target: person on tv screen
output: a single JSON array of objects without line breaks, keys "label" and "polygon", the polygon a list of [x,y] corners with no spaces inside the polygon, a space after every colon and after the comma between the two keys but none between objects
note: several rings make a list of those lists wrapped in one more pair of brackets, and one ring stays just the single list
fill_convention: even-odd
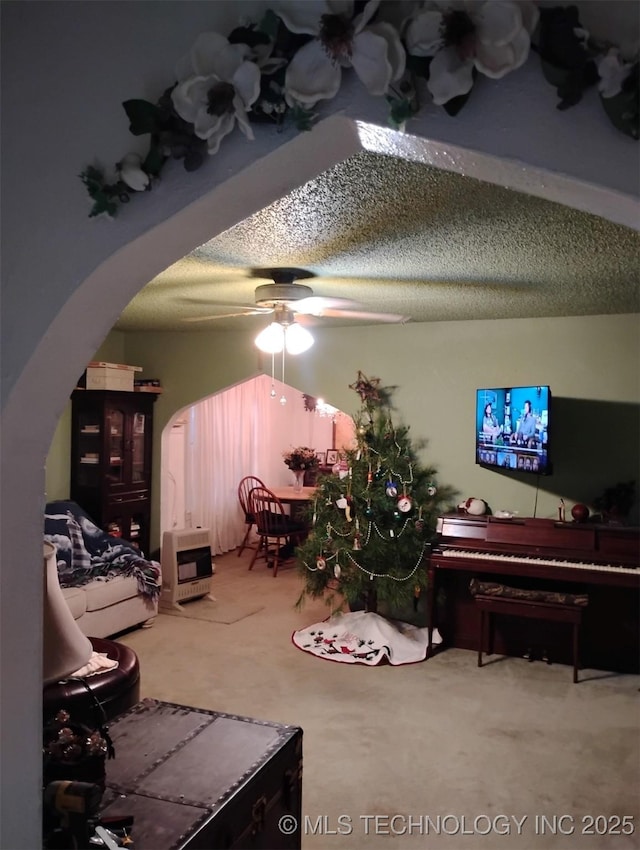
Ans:
[{"label": "person on tv screen", "polygon": [[484,435],[488,437],[493,441],[501,434],[503,429],[501,425],[498,424],[498,421],[495,415],[492,411],[492,403],[487,403],[484,409],[484,413],[482,423],[482,431]]},{"label": "person on tv screen", "polygon": [[517,429],[511,440],[520,445],[525,444],[532,447],[536,432],[536,418],[533,414],[531,408],[531,402],[525,399],[523,414],[519,421]]}]

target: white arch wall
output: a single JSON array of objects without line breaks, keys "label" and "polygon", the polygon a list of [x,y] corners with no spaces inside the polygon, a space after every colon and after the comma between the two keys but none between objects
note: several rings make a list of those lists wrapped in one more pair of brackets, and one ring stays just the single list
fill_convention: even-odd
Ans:
[{"label": "white arch wall", "polygon": [[[186,51],[197,34],[219,21],[220,32],[228,32],[239,7],[234,2],[177,2],[81,3],[56,1],[2,4],[3,183],[2,200],[2,544],[0,583],[1,720],[2,724],[0,846],[19,849],[38,846],[40,696],[41,692],[41,531],[45,458],[53,431],[75,380],[131,297],[155,274],[196,245],[362,147],[361,128],[348,118],[385,127],[386,103],[364,97],[357,85],[348,85],[327,111],[344,113],[303,136],[260,128],[254,144],[237,135],[196,175],[185,176],[178,166],[150,196],[138,198],[116,221],[87,219],[88,202],[77,174],[94,157],[109,164],[137,145],[128,134],[121,101],[133,96],[155,98],[171,80],[171,63]],[[364,146],[377,146],[382,138],[398,154],[409,144],[414,154],[474,176],[488,176],[478,165],[525,188],[544,194],[554,185],[567,203],[637,225],[637,145],[611,128],[596,101],[588,100],[565,114],[555,110],[555,92],[543,81],[533,56],[522,70],[499,84],[487,82],[456,120],[430,107],[409,127],[414,135],[431,139],[423,153],[419,143],[364,129]],[[243,3],[244,14],[267,3]],[[477,152],[502,158],[501,168]]]}]

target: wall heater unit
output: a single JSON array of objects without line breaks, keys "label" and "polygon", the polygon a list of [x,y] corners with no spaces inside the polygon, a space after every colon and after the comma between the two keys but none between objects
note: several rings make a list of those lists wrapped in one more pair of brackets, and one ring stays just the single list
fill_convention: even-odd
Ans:
[{"label": "wall heater unit", "polygon": [[183,611],[182,602],[205,596],[213,600],[210,592],[213,573],[212,554],[209,529],[202,528],[194,529],[176,529],[164,532],[161,551],[162,587],[158,608]]}]

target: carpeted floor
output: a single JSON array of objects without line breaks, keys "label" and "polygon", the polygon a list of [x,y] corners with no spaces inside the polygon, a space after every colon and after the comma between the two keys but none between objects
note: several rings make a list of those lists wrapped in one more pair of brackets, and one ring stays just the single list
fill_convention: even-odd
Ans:
[{"label": "carpeted floor", "polygon": [[301,726],[304,731],[303,850],[500,850],[629,850],[640,847],[640,748],[639,677],[585,670],[576,686],[572,684],[570,667],[499,658],[478,670],[475,652],[450,649],[427,661],[402,667],[328,663],[294,647],[291,633],[322,619],[329,613],[320,601],[308,603],[300,611],[293,608],[302,584],[291,562],[281,567],[275,580],[262,561],[247,572],[248,555],[217,557],[212,591],[222,612],[226,600],[262,608],[230,624],[160,614],[153,627],[120,636],[140,657],[143,696]]},{"label": "carpeted floor", "polygon": [[245,598],[236,598],[231,594],[223,592],[222,598],[214,597],[210,599],[206,597],[190,600],[173,609],[164,609],[163,613],[185,619],[193,619],[229,625],[236,623],[263,610],[264,606],[253,600]]}]

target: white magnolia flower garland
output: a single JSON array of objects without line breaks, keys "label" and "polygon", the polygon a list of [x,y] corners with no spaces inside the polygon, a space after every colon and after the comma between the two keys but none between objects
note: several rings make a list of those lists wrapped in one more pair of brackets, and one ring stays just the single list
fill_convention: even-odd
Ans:
[{"label": "white magnolia flower garland", "polygon": [[314,35],[293,57],[287,68],[285,82],[285,95],[289,105],[301,104],[312,107],[320,100],[333,98],[340,89],[343,68],[352,68],[371,95],[381,96],[387,93],[391,84],[401,77],[405,69],[405,54],[398,32],[388,23],[369,24],[371,19],[378,9],[381,0],[368,0],[362,13],[353,17],[354,5],[353,0],[325,0],[319,3],[280,2],[274,10],[290,32]]},{"label": "white magnolia flower garland", "polygon": [[214,32],[207,32],[199,36],[190,54],[192,68],[186,76],[182,77],[185,61],[178,65],[178,83],[171,93],[172,101],[177,113],[186,121],[193,124],[195,135],[206,141],[209,154],[217,153],[222,139],[234,129],[236,122],[247,138],[253,140],[254,136],[246,114],[259,96],[261,74],[258,65],[248,59],[249,47],[241,44],[230,44],[226,38]]},{"label": "white magnolia flower garland", "polygon": [[422,2],[369,0],[356,6],[353,0],[275,0],[263,21],[236,29],[228,38],[214,31],[202,33],[175,68],[175,83],[155,105],[138,99],[123,103],[135,135],[149,134],[151,141],[146,158],[130,152],[116,165],[116,182],[108,183],[101,170],[90,165],[80,175],[94,202],[90,215],[115,214],[120,204],[128,201],[131,193],[149,190],[170,158],[183,158],[185,170],[195,170],[203,163],[203,156],[217,154],[223,139],[238,127],[249,140],[254,138],[250,121],[293,119],[300,129],[309,129],[316,116],[311,110],[321,101],[333,99],[340,90],[344,72],[352,70],[371,95],[386,97],[391,105],[391,122],[400,129],[419,109],[420,80],[434,103],[456,115],[473,88],[478,74],[497,80],[521,67],[528,58],[539,21],[541,62],[546,78],[558,88],[562,109],[577,103],[587,85],[597,82],[602,102],[615,127],[638,139],[638,45],[625,55],[611,44],[595,51],[577,18],[577,7],[554,7],[540,12],[533,0],[426,0]]},{"label": "white magnolia flower garland", "polygon": [[493,0],[482,2],[466,2],[446,5],[435,2],[426,4],[422,10],[410,18],[406,30],[407,49],[410,55],[432,57],[427,86],[436,105],[443,105],[453,98],[468,93],[474,84],[474,69],[488,77],[498,79],[523,65],[529,54],[531,38],[539,19],[538,10],[532,2],[497,2]]}]

